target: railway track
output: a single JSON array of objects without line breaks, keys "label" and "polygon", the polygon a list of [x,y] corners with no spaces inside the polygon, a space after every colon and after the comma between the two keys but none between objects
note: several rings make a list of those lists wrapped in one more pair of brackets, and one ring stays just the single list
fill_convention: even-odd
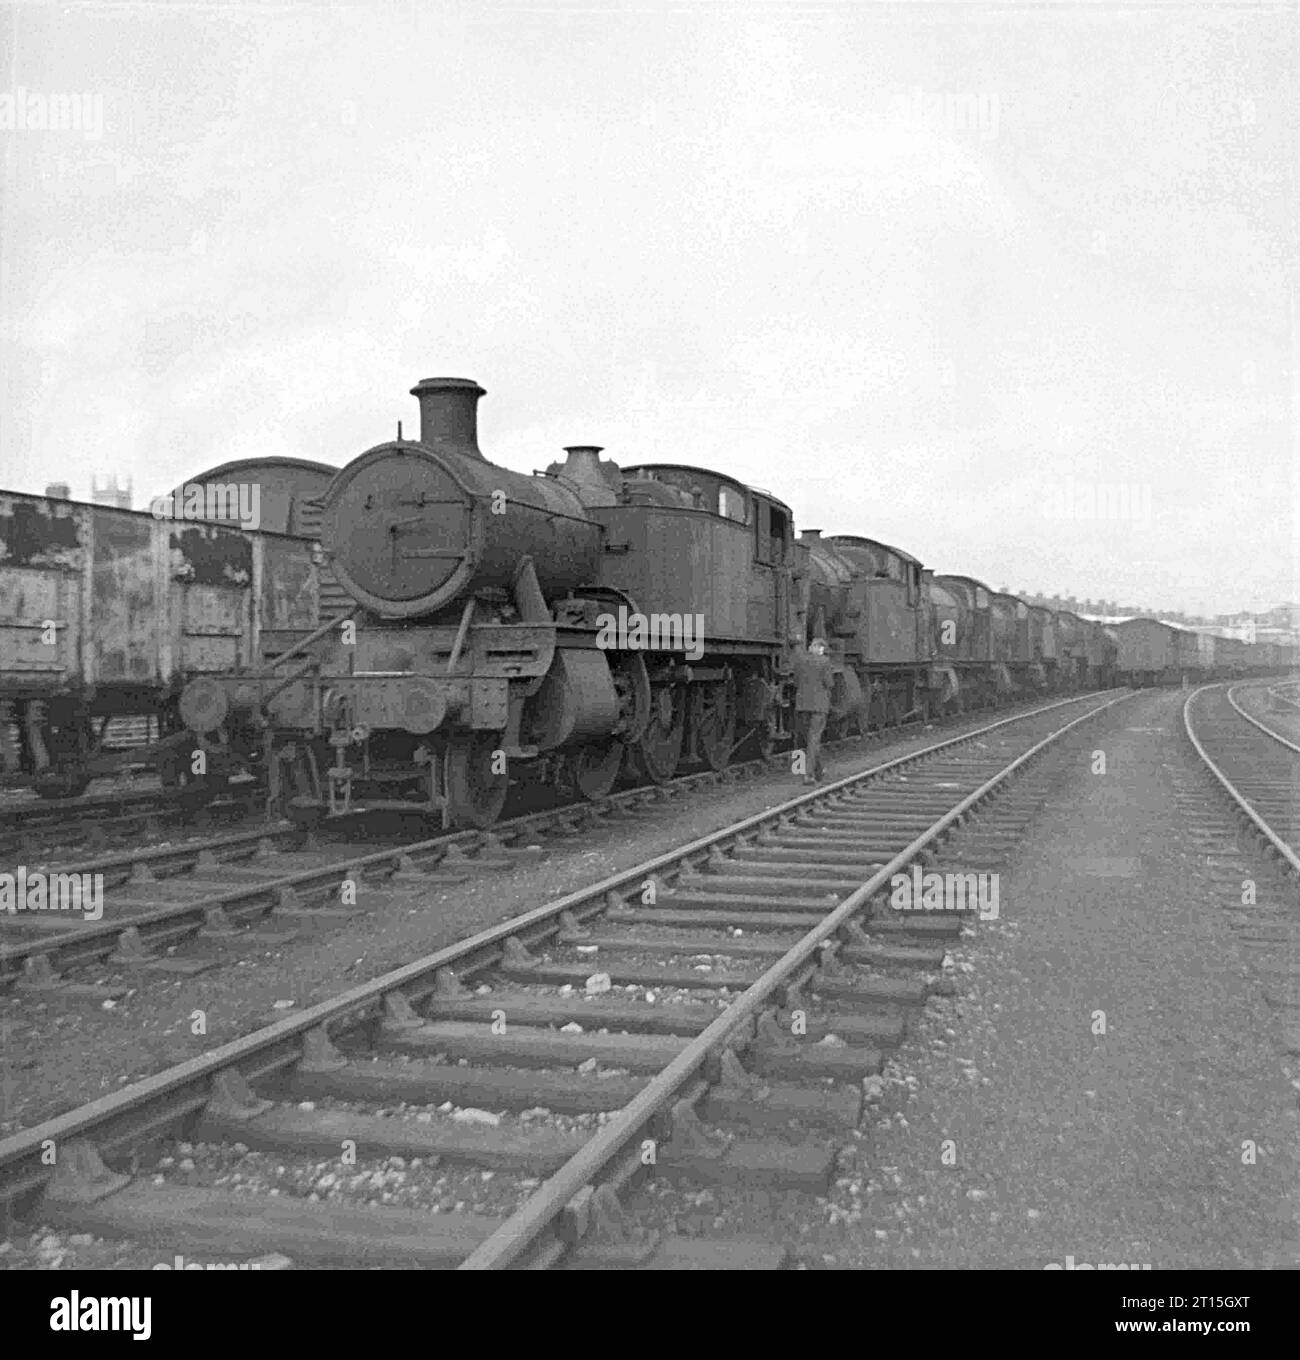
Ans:
[{"label": "railway track", "polygon": [[1300,919],[1297,915],[1298,832],[1300,824],[1297,801],[1300,746],[1271,726],[1264,711],[1253,714],[1244,706],[1263,691],[1259,687],[1217,685],[1194,691],[1183,706],[1183,725],[1196,761],[1193,773],[1173,773],[1178,808],[1215,887],[1215,904],[1229,911],[1237,939],[1274,1018],[1275,1041],[1289,1060],[1300,1053]]},{"label": "railway track", "polygon": [[[283,944],[303,929],[319,930],[352,918],[358,897],[426,881],[435,868],[442,882],[461,882],[470,874],[502,869],[542,854],[539,837],[573,835],[592,821],[623,817],[682,794],[767,773],[787,758],[780,755],[739,763],[720,773],[700,772],[679,776],[667,786],[640,786],[615,793],[597,802],[571,801],[510,817],[487,831],[446,832],[376,849],[360,818],[329,824],[330,839],[286,822],[137,848],[53,867],[57,872],[102,884],[102,919],[90,920],[59,910],[0,912],[0,985],[45,997],[95,1003],[118,1000],[129,988],[77,982],[65,975],[95,964],[141,973],[191,975],[220,965],[222,946]],[[832,745],[841,748],[882,737],[874,732],[865,738],[844,738]],[[42,867],[35,857],[25,862],[28,871]],[[187,957],[175,951],[193,945]]]},{"label": "railway track", "polygon": [[[197,802],[195,789],[187,796],[158,786],[156,777],[107,792],[64,799],[45,799],[17,789],[0,798],[0,854],[31,866],[59,854],[83,853],[98,854],[108,847],[138,838],[147,843],[183,823],[201,830],[215,820],[227,824],[233,819],[261,812],[257,789],[234,783],[221,802],[204,805]],[[890,740],[925,728],[927,719],[913,718],[857,735],[826,740],[822,748],[827,751]],[[779,753],[767,762],[759,758],[736,763],[730,770],[745,773],[760,772],[783,758]],[[961,724],[977,714],[962,714],[928,720],[935,726]],[[512,800],[518,808],[518,795],[512,791]],[[689,781],[691,773],[678,777]]]},{"label": "railway track", "polygon": [[1300,873],[1300,859],[1295,848],[1300,844],[1300,804],[1297,800],[1300,747],[1240,703],[1247,686],[1208,686],[1191,694],[1184,707],[1184,728],[1197,754],[1250,833],[1294,872]]},{"label": "railway track", "polygon": [[[152,1252],[282,1253],[295,1262],[487,1268],[562,1264],[583,1267],[774,1266],[788,1263],[785,1245],[750,1237],[682,1238],[630,1213],[618,1194],[644,1176],[737,1192],[824,1194],[862,1110],[863,1091],[928,995],[944,989],[944,951],[970,913],[893,911],[885,904],[892,875],[912,865],[949,864],[964,874],[998,861],[1037,810],[1051,768],[1037,758],[1124,695],[1078,696],[960,734],[824,787],[507,921],[250,1035],[0,1142],[0,1205],[18,1219],[136,1241]],[[419,895],[422,872],[410,863],[402,887]]]},{"label": "railway track", "polygon": [[176,791],[140,785],[110,793],[63,800],[25,799],[0,806],[0,852],[5,858],[32,865],[57,855],[102,853],[107,847],[137,840],[149,841],[180,828],[191,833],[255,814],[261,801],[254,790],[233,789],[221,800],[200,808],[178,796]]}]

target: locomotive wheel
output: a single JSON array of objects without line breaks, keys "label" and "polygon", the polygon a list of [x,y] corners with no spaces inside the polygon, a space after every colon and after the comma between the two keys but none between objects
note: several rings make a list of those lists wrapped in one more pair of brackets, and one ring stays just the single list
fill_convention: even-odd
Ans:
[{"label": "locomotive wheel", "polygon": [[736,719],[736,698],[734,682],[729,681],[695,688],[692,697],[692,726],[699,752],[709,767],[715,771],[722,771],[728,766],[734,743]]},{"label": "locomotive wheel", "polygon": [[595,743],[582,747],[573,758],[572,768],[574,781],[580,793],[588,799],[597,800],[606,796],[614,786],[622,767],[625,746],[621,740],[613,739],[605,743]]},{"label": "locomotive wheel", "polygon": [[474,732],[453,738],[448,745],[445,758],[445,780],[447,821],[450,826],[483,829],[496,822],[504,805],[510,782],[506,773],[492,773],[493,753],[501,749],[501,733]]},{"label": "locomotive wheel", "polygon": [[683,745],[685,729],[685,695],[680,688],[664,686],[658,689],[652,696],[650,720],[638,744],[640,762],[648,778],[659,785],[668,782],[676,771]]}]

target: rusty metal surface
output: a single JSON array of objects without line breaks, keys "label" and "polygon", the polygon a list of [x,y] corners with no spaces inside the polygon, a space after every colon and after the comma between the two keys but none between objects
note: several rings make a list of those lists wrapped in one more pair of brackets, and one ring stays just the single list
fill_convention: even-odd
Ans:
[{"label": "rusty metal surface", "polygon": [[175,579],[202,586],[229,588],[246,588],[251,584],[253,571],[251,538],[239,531],[213,524],[196,522],[167,523],[171,573]]},{"label": "rusty metal surface", "polygon": [[323,501],[322,542],[337,577],[356,599],[381,614],[396,617],[436,616],[481,589],[511,590],[521,557],[532,556],[540,584],[548,596],[596,579],[602,538],[600,526],[588,519],[578,498],[556,480],[524,476],[475,458],[435,453],[413,443],[390,443],[367,451],[338,474]]},{"label": "rusty metal surface", "polygon": [[66,501],[4,493],[0,495],[0,563],[5,567],[62,568],[74,572],[83,569],[86,534],[86,507]]},{"label": "rusty metal surface", "polygon": [[222,672],[248,665],[252,659],[255,579],[260,575],[260,613],[269,629],[308,630],[316,620],[318,590],[311,541],[245,531],[234,526],[157,517],[152,513],[7,492],[0,494],[0,700],[68,696],[89,715],[157,714],[183,674]]},{"label": "rusty metal surface", "polygon": [[592,513],[607,530],[607,543],[618,551],[605,553],[593,584],[616,588],[636,603],[637,609],[646,614],[703,614],[706,645],[709,638],[776,637],[777,622],[774,568],[755,563],[752,527],[705,512],[680,507],[639,505],[596,508]]},{"label": "rusty metal surface", "polygon": [[98,507],[92,512],[93,544],[90,605],[85,625],[91,675],[96,683],[125,680],[163,684],[159,653],[161,607],[155,547],[162,525],[150,516]]},{"label": "rusty metal surface", "polygon": [[325,618],[321,613],[319,573],[313,562],[309,543],[286,538],[268,537],[263,540],[263,558],[260,588],[261,627],[269,630],[312,629]]}]

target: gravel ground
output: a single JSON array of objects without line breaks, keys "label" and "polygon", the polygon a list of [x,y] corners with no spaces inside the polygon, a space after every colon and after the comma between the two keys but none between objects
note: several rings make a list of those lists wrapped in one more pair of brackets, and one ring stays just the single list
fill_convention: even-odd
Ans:
[{"label": "gravel ground", "polygon": [[[686,1233],[758,1232],[793,1246],[802,1265],[848,1268],[1037,1268],[1063,1261],[1149,1263],[1155,1268],[1300,1265],[1295,1203],[1297,1074],[1278,1055],[1271,1013],[1229,925],[1231,916],[1172,799],[1171,767],[1186,768],[1184,748],[1172,734],[1182,695],[1139,695],[1096,741],[1109,758],[1107,776],[1082,771],[1059,786],[1021,848],[1002,870],[1003,919],[968,930],[944,966],[959,995],[933,1000],[881,1077],[867,1080],[864,1125],[841,1143],[836,1182],[828,1198],[744,1196],[651,1183],[632,1201],[637,1220]],[[357,925],[179,985],[153,980],[112,1012],[44,1014],[5,1002],[0,1018],[10,1070],[29,1061],[7,1114],[33,1119],[139,1076],[255,1027],[280,999],[305,1005],[555,895],[784,799],[793,786],[786,780],[695,796],[641,825],[620,826],[556,848],[543,865],[416,897],[383,894]],[[387,1159],[338,1175],[338,1168],[199,1144],[171,1148],[167,1180],[366,1202],[505,1213],[529,1190],[526,1179]],[[38,1230],[0,1246],[0,1268],[157,1264],[157,1250]],[[211,1023],[205,1040],[188,1036],[189,1010],[206,1003]],[[412,1106],[391,1112],[422,1121],[452,1117],[450,1110]],[[595,1115],[569,1119],[536,1111],[548,1125],[574,1128]],[[1256,1145],[1255,1165],[1242,1158],[1245,1139]],[[1105,1011],[1106,1034],[1094,1034],[1096,1011]],[[116,1067],[95,1059],[109,1045]],[[257,1269],[288,1264],[264,1257]]]},{"label": "gravel ground", "polygon": [[[841,1244],[825,1248],[825,1264],[846,1267],[1043,1268],[1052,1262],[1151,1264],[1154,1269],[1300,1267],[1300,1228],[1291,1191],[1298,1184],[1296,1071],[1280,1055],[1272,1014],[1232,932],[1225,887],[1216,886],[1173,801],[1170,767],[1186,768],[1185,747],[1173,734],[1183,695],[1159,692],[1137,698],[1101,740],[1109,773],[1093,776],[1087,766],[1052,798],[1030,839],[1003,872],[1003,916],[951,951],[962,984],[957,998],[935,1001],[886,1071],[883,1093],[852,1166],[826,1208],[828,1222],[840,1220]],[[1098,1011],[1105,1011],[1105,1035],[1094,1033]],[[1254,1165],[1242,1148],[1255,1144]]]}]

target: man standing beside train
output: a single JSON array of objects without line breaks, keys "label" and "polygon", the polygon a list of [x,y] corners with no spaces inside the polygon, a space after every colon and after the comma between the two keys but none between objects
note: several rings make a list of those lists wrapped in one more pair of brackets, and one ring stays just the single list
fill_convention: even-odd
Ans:
[{"label": "man standing beside train", "polygon": [[825,641],[816,637],[795,659],[794,667],[796,684],[796,715],[805,754],[804,784],[812,784],[821,780],[823,771],[820,750],[821,739],[828,717],[833,686],[833,673]]}]

